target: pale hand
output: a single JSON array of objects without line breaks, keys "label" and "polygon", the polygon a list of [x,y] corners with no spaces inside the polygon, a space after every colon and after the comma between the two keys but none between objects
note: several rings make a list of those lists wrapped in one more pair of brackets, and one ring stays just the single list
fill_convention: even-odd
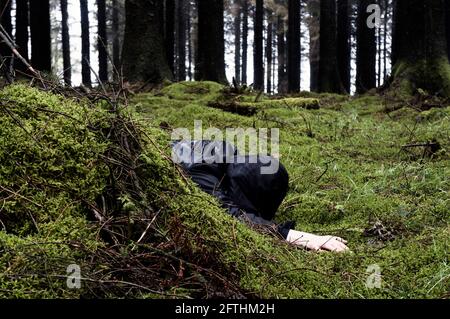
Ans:
[{"label": "pale hand", "polygon": [[345,252],[350,250],[346,245],[347,241],[339,237],[331,236],[320,236],[316,235],[293,230],[291,230],[288,235],[287,240],[289,243],[314,251],[322,251],[341,252]]}]

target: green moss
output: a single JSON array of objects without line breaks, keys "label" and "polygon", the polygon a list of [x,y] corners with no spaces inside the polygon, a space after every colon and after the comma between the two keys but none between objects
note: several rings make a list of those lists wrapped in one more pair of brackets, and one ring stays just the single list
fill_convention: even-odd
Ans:
[{"label": "green moss", "polygon": [[[292,108],[277,103],[264,110],[266,116],[245,117],[209,108],[203,101],[188,101],[175,113],[166,109],[172,105],[154,105],[151,95],[139,100],[142,122],[154,127],[164,119],[172,128],[183,127],[192,129],[194,120],[203,120],[204,127],[247,127],[264,128],[277,127],[281,129],[281,159],[291,175],[290,191],[277,216],[277,221],[295,220],[301,230],[342,236],[349,240],[353,254],[341,255],[309,253],[293,249],[268,237],[259,234],[230,218],[219,208],[211,204],[212,198],[193,189],[188,193],[182,191],[171,197],[168,208],[169,216],[181,216],[182,222],[189,230],[189,241],[195,243],[211,243],[201,248],[214,251],[233,270],[229,273],[238,273],[242,287],[264,297],[339,298],[427,298],[444,296],[449,287],[446,251],[449,247],[448,224],[449,220],[450,185],[446,176],[450,175],[448,151],[433,159],[414,159],[400,147],[415,140],[427,140],[433,137],[442,142],[444,149],[449,149],[449,117],[436,110],[424,114],[424,120],[417,121],[417,116],[404,114],[394,118],[379,112],[384,109],[383,99],[377,96],[365,96],[350,99],[333,97],[332,107],[315,95],[323,108],[314,111]],[[384,243],[364,235],[364,230],[371,227],[377,220],[396,231],[394,241]],[[375,263],[382,268],[383,284],[381,289],[366,289],[367,268]],[[239,99],[254,102],[254,95]],[[407,128],[414,127],[414,137]],[[312,138],[307,133],[310,128],[314,134]],[[272,102],[263,98],[260,104]]]},{"label": "green moss", "polygon": [[293,110],[298,109],[320,109],[320,104],[318,99],[308,98],[285,98],[283,99],[272,99],[274,100],[267,99],[260,102],[240,102],[239,104],[244,107],[253,107],[261,109],[274,108],[285,108]]},{"label": "green moss", "polygon": [[0,194],[1,202],[0,217],[2,229],[0,235],[0,295],[30,298],[73,297],[81,295],[85,290],[74,291],[67,289],[65,279],[67,266],[71,264],[85,265],[90,255],[101,243],[96,240],[95,231],[86,220],[86,208],[83,202],[92,202],[103,190],[106,184],[107,168],[100,159],[101,154],[107,149],[108,143],[87,126],[100,130],[107,126],[109,114],[101,109],[94,110],[70,100],[21,85],[14,85],[6,88],[0,92]]},{"label": "green moss", "polygon": [[171,99],[187,101],[191,101],[202,102],[211,101],[217,98],[220,94],[224,87],[223,85],[213,82],[202,82],[199,84],[193,84],[193,82],[181,82],[173,84],[162,89],[161,93]]},{"label": "green moss", "polygon": [[[141,126],[147,141],[139,158],[139,180],[146,196],[139,203],[122,193],[123,208],[131,219],[142,216],[141,205],[157,209],[159,215],[154,224],[157,230],[152,236],[161,239],[161,250],[169,243],[177,254],[203,267],[212,267],[230,280],[238,282],[241,289],[256,296],[274,298],[431,298],[444,296],[449,290],[448,275],[450,181],[449,132],[450,122],[447,110],[426,112],[420,120],[412,114],[399,114],[395,119],[380,112],[384,106],[377,96],[365,96],[354,99],[335,97],[332,108],[317,95],[322,108],[314,111],[275,103],[264,109],[264,113],[245,117],[208,107],[208,103],[222,97],[221,86],[208,83],[173,84],[156,95],[149,94],[134,96],[130,113]],[[0,232],[0,296],[34,298],[91,296],[100,283],[84,284],[81,291],[66,289],[67,265],[77,264],[82,267],[83,277],[108,279],[115,265],[90,259],[107,245],[98,237],[100,224],[88,222],[85,201],[95,200],[107,183],[109,174],[101,158],[109,144],[100,132],[108,125],[109,113],[24,86],[12,86],[0,92],[1,105],[0,110],[0,185],[21,195],[14,195],[0,189],[0,219],[6,229]],[[277,216],[277,221],[295,220],[300,230],[341,236],[348,239],[352,254],[316,254],[293,248],[274,238],[261,234],[227,215],[215,199],[204,193],[182,177],[170,160],[170,132],[159,129],[161,122],[170,128],[193,128],[194,120],[202,120],[204,127],[230,127],[281,128],[280,157],[291,175],[290,191]],[[444,151],[432,158],[413,157],[400,147],[406,143],[433,139],[441,142]],[[364,235],[364,231],[378,221],[395,233],[394,239],[386,242]],[[367,267],[377,264],[382,272],[383,283],[380,289],[367,289]],[[175,286],[167,291],[180,295],[195,295],[195,288]],[[123,247],[122,255],[130,254],[139,246],[132,242]],[[137,296],[153,298],[158,295],[146,293]],[[241,101],[255,101],[250,94]],[[274,102],[263,97],[261,104]]]}]

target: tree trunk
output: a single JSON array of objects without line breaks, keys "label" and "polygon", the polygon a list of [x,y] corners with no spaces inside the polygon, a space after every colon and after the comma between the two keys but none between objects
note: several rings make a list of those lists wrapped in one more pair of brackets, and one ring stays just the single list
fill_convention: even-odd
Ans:
[{"label": "tree trunk", "polygon": [[[16,0],[16,31],[15,38],[17,47],[18,45],[18,50],[23,57],[27,60],[29,59],[29,52],[28,48],[29,40],[29,34],[28,30],[29,24],[29,11],[28,0]],[[22,63],[18,61],[17,67],[20,71],[25,72],[28,68]]]},{"label": "tree trunk", "polygon": [[396,19],[397,13],[397,0],[392,0],[393,21],[392,26],[392,38],[391,57],[391,63],[392,67],[396,64],[397,60],[397,40],[399,36],[398,37],[397,30],[397,17]]},{"label": "tree trunk", "polygon": [[108,53],[107,49],[108,43],[107,35],[106,14],[106,0],[97,0],[98,14],[98,43],[97,43],[99,63],[99,78],[102,83],[108,82]]},{"label": "tree trunk", "polygon": [[[14,59],[11,48],[7,44],[2,41],[0,44],[0,62],[2,73],[4,74],[5,78],[8,83],[12,83],[14,80]],[[13,37],[12,32],[11,9],[11,1],[7,0],[0,0],[0,16],[1,24],[8,36]]]},{"label": "tree trunk", "polygon": [[196,62],[198,58],[198,32],[199,34],[198,27],[199,29],[198,20],[198,0],[195,0],[191,3],[193,3],[193,7],[191,12],[192,18],[191,42],[192,49],[192,59],[193,63],[192,70],[192,77],[195,81],[195,76]]},{"label": "tree trunk", "polygon": [[87,0],[80,0],[81,25],[82,51],[82,59],[81,63],[82,67],[82,84],[88,87],[91,87],[92,83],[91,79],[90,58],[90,34],[89,15],[88,4]]},{"label": "tree trunk", "polygon": [[381,57],[383,56],[381,55],[382,49],[382,35],[381,31],[382,31],[381,25],[377,30],[377,49],[376,53],[377,59],[377,87],[379,87],[381,86],[381,82],[382,74],[381,75],[382,70],[381,68],[382,62]]},{"label": "tree trunk", "polygon": [[445,21],[446,29],[447,47],[447,51],[449,62],[450,60],[450,1],[445,1]]},{"label": "tree trunk", "polygon": [[224,4],[223,0],[198,0],[198,55],[196,63],[196,73],[195,77],[197,81],[213,81],[221,83],[227,83],[225,72],[225,54],[224,31]]},{"label": "tree trunk", "polygon": [[387,78],[387,48],[388,28],[389,8],[389,0],[384,0],[384,8],[385,12],[384,17],[384,24],[383,26],[384,30],[383,35],[384,33],[383,46],[383,63],[384,67],[383,74],[383,82],[385,82]]},{"label": "tree trunk", "polygon": [[177,10],[178,8],[177,39],[177,81],[186,81],[186,5],[184,0],[178,0],[178,5]]},{"label": "tree trunk", "polygon": [[243,17],[242,26],[242,78],[241,83],[246,84],[247,84],[247,76],[248,54],[248,36],[249,26],[248,28],[249,5],[248,0],[242,0],[242,13]]},{"label": "tree trunk", "polygon": [[289,18],[288,35],[288,63],[287,67],[288,71],[288,89],[290,93],[300,92],[301,52],[301,46],[300,9],[300,0],[289,0],[288,3]]},{"label": "tree trunk", "polygon": [[112,48],[113,70],[113,77],[116,82],[121,73],[121,65],[120,50],[121,50],[119,34],[119,23],[120,25],[119,14],[120,10],[118,0],[112,0]]},{"label": "tree trunk", "polygon": [[446,98],[450,98],[450,65],[448,61],[446,36],[445,27],[445,2],[442,0],[397,0],[396,17],[396,62],[393,72],[393,83],[390,85],[394,93],[404,96],[417,93],[417,89],[422,89],[433,95],[438,95]]},{"label": "tree trunk", "polygon": [[321,1],[320,12],[320,50],[319,73],[319,92],[340,93],[344,92],[342,85],[340,81],[337,60],[337,33],[336,4],[335,0],[330,0],[326,1]]},{"label": "tree trunk", "polygon": [[368,27],[367,20],[369,17],[369,13],[367,13],[367,9],[370,4],[372,4],[373,0],[359,0],[358,7],[357,30],[357,48],[356,67],[357,71],[356,80],[356,92],[361,95],[371,89],[376,87],[376,29]]},{"label": "tree trunk", "polygon": [[166,53],[166,58],[169,68],[173,75],[175,74],[175,13],[176,7],[175,0],[166,0],[165,8],[164,29],[164,37]]},{"label": "tree trunk", "polygon": [[191,33],[192,27],[192,14],[191,16],[192,10],[190,2],[187,7],[187,37],[188,53],[187,51],[188,57],[188,73],[187,75],[190,82],[193,78],[192,74],[193,56],[192,35],[191,37],[192,31]]},{"label": "tree trunk", "polygon": [[[11,9],[11,0],[0,0],[0,20],[1,24],[10,37],[12,37],[12,30]],[[6,45],[6,48],[8,48],[8,55],[12,55],[9,51],[11,51]],[[3,48],[2,46],[2,50],[3,52]]]},{"label": "tree trunk", "polygon": [[241,15],[241,0],[235,0],[234,5],[235,12],[233,13],[235,14],[234,19],[234,43],[235,49],[234,47],[235,52],[234,56],[235,68],[235,72],[234,78],[235,76],[235,81],[239,83],[241,80],[241,26],[242,22]]},{"label": "tree trunk", "polygon": [[272,48],[273,44],[273,27],[272,16],[272,12],[269,12],[268,19],[267,37],[266,48],[267,73],[266,78],[267,76],[267,93],[270,94],[272,93],[272,62],[273,64],[272,58],[273,52]]},{"label": "tree trunk", "polygon": [[320,0],[309,0],[308,3],[308,10],[310,15],[309,22],[310,48],[309,56],[310,58],[310,90],[313,92],[319,92],[319,72],[320,50]]},{"label": "tree trunk", "polygon": [[285,23],[282,16],[280,14],[277,19],[277,44],[278,66],[278,94],[286,94],[288,90],[286,66],[286,41],[285,37],[286,35],[285,27]]},{"label": "tree trunk", "polygon": [[164,40],[160,28],[160,22],[161,16],[157,14],[160,10],[162,2],[158,0],[126,0],[125,4],[126,8],[126,19],[125,34],[123,48],[123,65],[124,75],[127,81],[157,83],[165,79],[172,79],[172,74],[166,59]]},{"label": "tree trunk", "polygon": [[62,47],[63,55],[64,81],[66,85],[71,86],[71,80],[72,72],[71,67],[70,38],[68,20],[68,5],[67,0],[60,0],[60,4],[62,19]]},{"label": "tree trunk", "polygon": [[344,90],[348,93],[350,93],[351,87],[351,43],[350,39],[351,35],[351,29],[349,5],[349,0],[338,0],[338,11],[337,34],[337,49],[338,65],[339,73],[342,85]]},{"label": "tree trunk", "polygon": [[31,63],[34,68],[42,71],[51,72],[51,38],[50,34],[51,30],[50,17],[50,9],[49,0],[43,0],[39,1],[29,1],[30,9],[30,22],[31,44]]},{"label": "tree trunk", "polygon": [[260,91],[264,90],[264,70],[263,47],[263,25],[264,11],[263,0],[256,0],[256,4],[254,20],[254,81],[253,85],[255,90],[259,90]]}]

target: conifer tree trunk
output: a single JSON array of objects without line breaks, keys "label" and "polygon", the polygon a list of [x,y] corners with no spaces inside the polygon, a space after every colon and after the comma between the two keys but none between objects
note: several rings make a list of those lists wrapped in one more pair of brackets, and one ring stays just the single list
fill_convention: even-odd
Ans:
[{"label": "conifer tree trunk", "polygon": [[[15,40],[18,47],[18,50],[23,57],[27,60],[29,60],[29,52],[28,48],[29,40],[29,33],[28,29],[29,25],[29,9],[28,0],[16,0],[16,29]],[[25,72],[27,68],[24,64],[18,61],[17,67],[20,71]]]},{"label": "conifer tree trunk", "polygon": [[71,84],[72,69],[71,68],[71,55],[70,38],[68,20],[68,5],[67,0],[60,0],[61,13],[62,17],[62,47],[63,55],[64,81],[66,85],[70,86]]},{"label": "conifer tree trunk", "polygon": [[178,42],[177,47],[177,81],[186,81],[186,19],[186,7],[185,0],[178,0],[178,13],[177,18],[178,16],[177,39]]},{"label": "conifer tree trunk", "polygon": [[241,15],[241,0],[235,0],[234,5],[235,12],[234,23],[234,47],[235,52],[234,56],[235,70],[235,76],[234,74],[235,80],[239,83],[241,80],[241,26],[242,22]]},{"label": "conifer tree trunk", "polygon": [[290,93],[300,92],[300,88],[301,46],[300,12],[300,0],[288,0],[289,21],[288,32],[288,63],[287,67],[288,71],[288,89]]},{"label": "conifer tree trunk", "polygon": [[343,93],[343,89],[340,80],[337,61],[337,21],[336,4],[335,0],[329,0],[325,1],[321,1],[320,8],[320,50],[319,73],[319,92],[339,93]]},{"label": "conifer tree trunk", "polygon": [[376,34],[376,28],[369,28],[367,21],[370,13],[367,13],[368,6],[373,3],[373,0],[359,0],[358,5],[357,32],[357,38],[356,77],[356,92],[361,95],[371,89],[376,87],[376,53],[377,49]]},{"label": "conifer tree trunk", "polygon": [[394,43],[395,49],[395,63],[393,71],[393,82],[391,86],[393,93],[405,96],[417,93],[417,89],[422,89],[433,95],[438,95],[446,98],[450,98],[450,65],[448,61],[445,19],[445,2],[441,0],[396,0],[395,20],[396,26]]},{"label": "conifer tree trunk", "polygon": [[118,0],[112,0],[112,37],[113,35],[112,44],[112,57],[114,66],[113,68],[114,80],[118,80],[118,76],[121,72],[121,61],[120,54],[121,46],[120,48],[119,27],[120,22],[119,19],[119,15],[120,9]]},{"label": "conifer tree trunk", "polygon": [[338,63],[339,73],[343,88],[344,88],[347,93],[350,93],[351,85],[351,41],[350,43],[351,32],[350,15],[349,0],[338,0],[338,11],[337,34],[337,42],[338,50],[337,48]]},{"label": "conifer tree trunk", "polygon": [[[0,22],[3,27],[8,34],[8,35],[12,37],[12,32],[11,9],[11,0],[0,0]],[[10,48],[6,44],[2,42],[0,45],[0,54],[3,60],[4,61],[0,61],[4,66],[8,65],[9,67],[12,56],[12,52]]]},{"label": "conifer tree trunk", "polygon": [[50,17],[50,7],[49,0],[45,0],[35,1],[31,0],[29,3],[30,9],[30,25],[31,47],[31,63],[34,68],[42,71],[51,72],[51,38],[50,34],[51,30]]},{"label": "conifer tree trunk", "polygon": [[445,21],[446,29],[447,47],[447,51],[449,62],[450,60],[450,1],[445,1]]},{"label": "conifer tree trunk", "polygon": [[196,73],[195,77],[197,81],[213,81],[221,83],[227,83],[225,72],[225,52],[224,29],[224,4],[223,0],[198,0],[198,52],[196,64]]},{"label": "conifer tree trunk", "polygon": [[108,41],[107,36],[106,13],[106,0],[97,0],[98,14],[98,39],[97,44],[99,64],[99,77],[100,81],[104,82],[108,82],[108,54],[107,49]]},{"label": "conifer tree trunk", "polygon": [[272,58],[273,52],[272,48],[273,42],[273,29],[272,14],[273,13],[269,12],[268,20],[267,35],[266,52],[267,70],[267,74],[266,76],[267,80],[266,89],[268,94],[272,94],[272,62],[273,64]]},{"label": "conifer tree trunk", "polygon": [[242,74],[242,78],[241,83],[246,84],[247,84],[247,76],[248,54],[248,39],[249,29],[248,25],[249,19],[248,21],[249,11],[249,5],[248,0],[241,0],[242,4],[242,14],[243,18],[242,23],[242,66],[241,64],[242,70],[241,69]]},{"label": "conifer tree trunk", "polygon": [[192,12],[191,5],[190,2],[187,8],[187,40],[188,50],[187,54],[188,56],[188,72],[187,74],[189,81],[192,81],[193,77],[192,67],[193,63],[193,53],[192,38],[191,33],[192,35]]},{"label": "conifer tree trunk", "polygon": [[164,36],[166,55],[167,62],[172,73],[175,74],[175,19],[176,7],[175,0],[166,0],[165,5],[164,32]]},{"label": "conifer tree trunk", "polygon": [[310,48],[309,56],[310,60],[310,90],[313,92],[319,92],[319,72],[320,50],[320,0],[308,0],[308,9],[310,17],[309,22]]},{"label": "conifer tree trunk", "polygon": [[264,90],[264,70],[263,47],[263,30],[264,8],[264,4],[263,0],[256,0],[256,4],[254,20],[254,81],[253,85],[255,90],[259,90],[260,91]]},{"label": "conifer tree trunk", "polygon": [[172,74],[166,59],[165,45],[161,28],[161,16],[157,13],[161,11],[162,2],[158,0],[126,0],[125,5],[126,17],[125,34],[122,55],[124,76],[126,80],[133,82],[158,83],[166,79],[172,80]]},{"label": "conifer tree trunk", "polygon": [[90,32],[89,15],[88,4],[87,0],[80,0],[81,25],[82,35],[81,33],[82,43],[82,59],[81,63],[82,67],[82,84],[89,88],[92,84],[91,78],[90,59]]},{"label": "conifer tree trunk", "polygon": [[277,48],[278,70],[278,93],[283,94],[287,93],[287,82],[286,61],[286,41],[285,36],[286,38],[285,24],[282,16],[280,14],[277,19]]}]

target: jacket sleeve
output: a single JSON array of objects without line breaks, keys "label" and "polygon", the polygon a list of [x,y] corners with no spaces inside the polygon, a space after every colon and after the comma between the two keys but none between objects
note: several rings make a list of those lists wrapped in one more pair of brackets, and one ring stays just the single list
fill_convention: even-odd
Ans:
[{"label": "jacket sleeve", "polygon": [[239,208],[234,205],[230,204],[231,202],[226,196],[222,194],[222,199],[218,198],[223,204],[227,210],[230,215],[244,222],[257,226],[261,226],[269,229],[269,230],[277,232],[282,238],[287,239],[289,233],[291,229],[295,229],[295,222],[291,221],[286,222],[281,224],[277,224],[271,221],[269,221],[255,214],[246,212]]}]

